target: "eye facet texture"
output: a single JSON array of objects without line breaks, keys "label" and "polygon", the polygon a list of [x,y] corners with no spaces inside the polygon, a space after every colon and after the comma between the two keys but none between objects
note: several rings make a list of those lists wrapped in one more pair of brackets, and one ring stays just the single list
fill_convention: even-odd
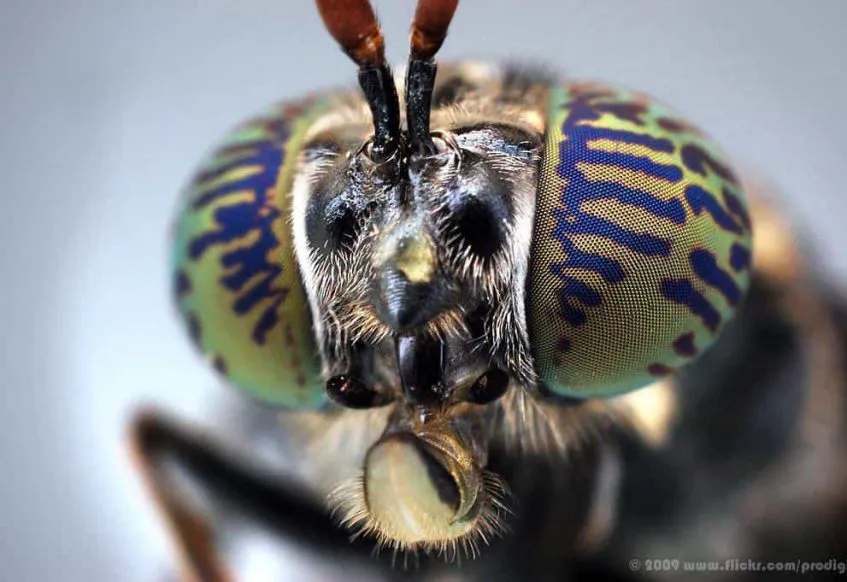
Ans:
[{"label": "eye facet texture", "polygon": [[541,167],[527,291],[529,333],[542,392],[577,397],[611,396],[646,385],[692,361],[714,341],[742,301],[750,280],[751,226],[741,185],[714,145],[703,133],[646,96],[598,84],[570,84],[552,91],[545,152]]},{"label": "eye facet texture", "polygon": [[305,128],[324,106],[318,100],[284,105],[234,130],[201,168],[189,188],[177,220],[173,256],[175,287],[179,311],[196,345],[217,370],[232,383],[263,402],[293,408],[315,408],[326,400],[307,297],[302,287],[294,253],[290,222],[291,187],[295,162]]}]

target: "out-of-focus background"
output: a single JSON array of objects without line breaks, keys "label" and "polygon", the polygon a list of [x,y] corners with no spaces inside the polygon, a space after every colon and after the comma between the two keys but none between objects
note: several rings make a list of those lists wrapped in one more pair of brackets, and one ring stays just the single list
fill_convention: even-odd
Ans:
[{"label": "out-of-focus background", "polygon": [[[0,160],[3,209],[0,231],[2,378],[0,420],[0,559],[3,580],[146,581],[160,578],[170,560],[163,532],[129,464],[123,437],[128,414],[138,402],[154,402],[189,419],[201,420],[222,389],[195,356],[173,316],[169,296],[166,232],[178,192],[199,157],[233,123],[273,101],[322,87],[354,82],[355,70],[323,30],[312,3],[277,0],[1,0],[0,5]],[[475,56],[545,61],[573,76],[602,78],[647,91],[672,104],[714,136],[740,166],[760,173],[779,187],[819,255],[825,276],[842,287],[847,284],[845,154],[847,87],[847,3],[842,0],[724,0],[704,2],[669,0],[464,0],[458,11],[441,59]],[[405,57],[413,0],[383,0],[376,3],[387,33],[389,55],[396,64]]]}]

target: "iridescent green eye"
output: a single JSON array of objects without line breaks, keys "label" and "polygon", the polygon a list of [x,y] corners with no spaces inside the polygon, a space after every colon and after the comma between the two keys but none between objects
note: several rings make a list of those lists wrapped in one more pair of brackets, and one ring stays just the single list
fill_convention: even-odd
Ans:
[{"label": "iridescent green eye", "polygon": [[751,227],[741,186],[711,141],[698,130],[648,98],[598,84],[573,84],[553,92],[545,152],[539,184],[527,295],[527,313],[536,368],[543,389],[558,395],[585,397],[608,396],[641,387],[690,362],[711,345],[740,304],[750,281]]},{"label": "iridescent green eye", "polygon": [[173,260],[176,292],[180,313],[197,346],[212,365],[232,383],[263,402],[293,408],[315,408],[326,401],[307,297],[301,283],[295,257],[290,224],[290,192],[294,162],[305,127],[320,107],[319,103],[283,107],[234,131],[201,169],[191,185],[178,218]]}]

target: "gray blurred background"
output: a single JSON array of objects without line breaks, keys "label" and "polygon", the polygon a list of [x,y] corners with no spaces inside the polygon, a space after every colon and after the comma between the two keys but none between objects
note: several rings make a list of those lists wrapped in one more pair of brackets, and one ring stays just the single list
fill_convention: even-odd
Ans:
[{"label": "gray blurred background", "polygon": [[[169,300],[166,231],[177,193],[201,154],[233,123],[275,100],[354,80],[354,69],[322,29],[311,1],[267,0],[0,0],[0,164],[3,188],[0,247],[2,348],[2,410],[0,414],[0,561],[3,580],[151,580],[161,577],[170,558],[163,532],[129,464],[123,439],[128,412],[139,402],[153,402],[191,419],[203,420],[209,402],[222,390],[195,356],[176,323]],[[463,0],[441,58],[468,56],[541,59],[574,76],[603,78],[652,93],[676,107],[714,136],[742,168],[752,169],[777,184],[820,257],[825,276],[842,287],[847,284],[845,156],[847,85],[845,78],[847,3],[843,0],[662,0]],[[405,57],[413,0],[377,1],[394,63]]]}]

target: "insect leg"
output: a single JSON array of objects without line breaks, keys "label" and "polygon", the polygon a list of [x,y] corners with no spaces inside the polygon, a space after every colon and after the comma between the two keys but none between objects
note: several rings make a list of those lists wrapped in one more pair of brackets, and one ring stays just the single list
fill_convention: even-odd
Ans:
[{"label": "insect leg", "polygon": [[330,552],[335,557],[363,558],[370,555],[372,547],[365,542],[351,543],[347,535],[335,525],[321,504],[289,483],[278,483],[237,459],[209,437],[156,411],[145,410],[135,415],[130,426],[130,445],[140,471],[173,536],[181,565],[183,578],[187,580],[226,581],[234,579],[234,574],[225,562],[216,541],[216,531],[220,525],[207,504],[198,501],[187,485],[185,477],[206,497],[215,502],[222,502],[238,509],[238,514],[314,552]]}]

